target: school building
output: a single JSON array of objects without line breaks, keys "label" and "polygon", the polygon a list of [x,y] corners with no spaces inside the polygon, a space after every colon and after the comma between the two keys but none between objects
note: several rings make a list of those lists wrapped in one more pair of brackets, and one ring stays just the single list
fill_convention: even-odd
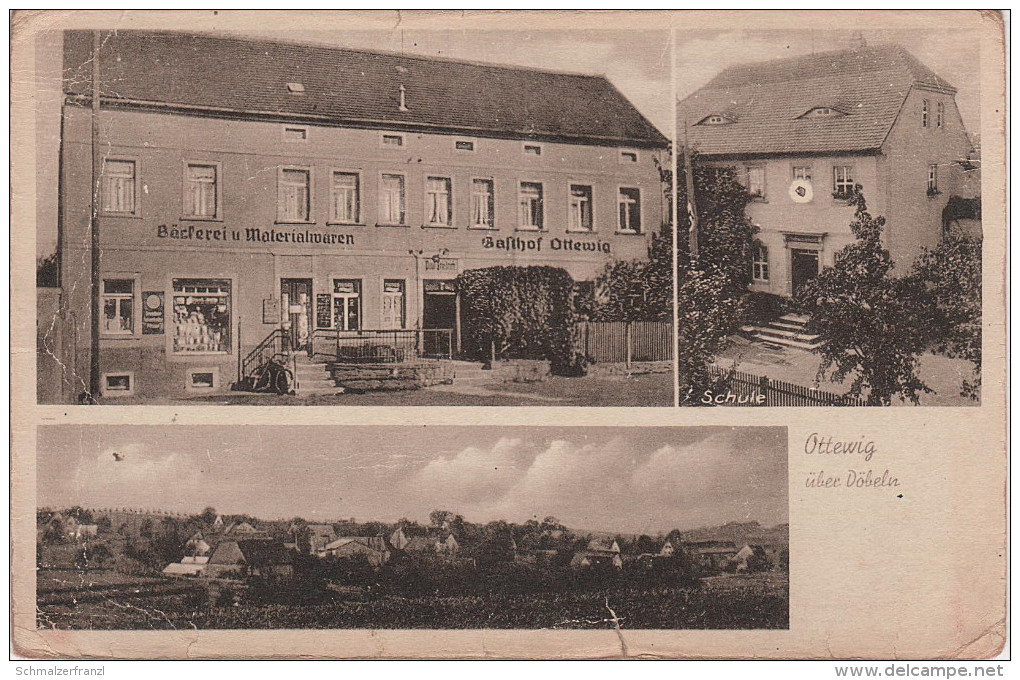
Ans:
[{"label": "school building", "polygon": [[[335,343],[338,335],[405,331],[420,351],[456,356],[460,323],[456,277],[465,270],[500,265],[547,265],[565,268],[577,283],[592,281],[608,262],[646,257],[650,240],[667,219],[668,209],[657,164],[668,167],[668,141],[605,77],[299,44],[162,32],[101,32],[97,56],[91,31],[65,33],[59,229],[62,307],[74,327],[63,334],[77,383],[64,386],[64,399],[73,400],[88,386],[93,129],[96,122],[101,172],[96,182],[101,286],[99,357],[103,395],[176,396],[229,390],[267,337],[285,335],[290,348],[312,352]],[[100,110],[93,121],[92,67],[98,68]]]}]

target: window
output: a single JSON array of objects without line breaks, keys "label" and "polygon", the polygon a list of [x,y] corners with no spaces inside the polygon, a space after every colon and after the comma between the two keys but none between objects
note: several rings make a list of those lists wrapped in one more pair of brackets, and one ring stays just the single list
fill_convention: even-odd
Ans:
[{"label": "window", "polygon": [[942,128],[944,125],[945,115],[945,108],[943,102],[939,101],[936,105],[936,128]]},{"label": "window", "polygon": [[403,135],[395,134],[382,134],[381,143],[383,146],[394,147],[400,147],[404,146],[404,139]]},{"label": "window", "polygon": [[746,183],[748,192],[753,199],[764,200],[766,195],[765,170],[765,166],[746,166]]},{"label": "window", "polygon": [[769,271],[768,248],[759,242],[756,242],[753,253],[752,266],[752,276],[755,281],[765,282],[769,282]]},{"label": "window", "polygon": [[136,215],[136,162],[129,160],[122,160],[106,159],[103,164],[103,179],[102,208],[104,213],[127,215]]},{"label": "window", "polygon": [[357,280],[334,279],[333,284],[333,318],[334,328],[341,331],[352,331],[360,329],[361,307],[360,290],[361,282]]},{"label": "window", "polygon": [[230,352],[231,342],[231,285],[229,280],[215,279],[173,279],[173,312],[174,324],[172,344],[173,352],[179,354],[226,354]]},{"label": "window", "polygon": [[811,181],[812,175],[810,166],[793,166],[792,171],[794,180],[798,180]]},{"label": "window", "polygon": [[405,213],[405,180],[403,175],[389,174],[382,174],[379,195],[379,220],[381,224],[392,225],[404,225]]},{"label": "window", "polygon": [[134,394],[134,384],[133,373],[128,372],[122,373],[107,373],[103,374],[102,391],[103,396],[107,397],[130,396]]},{"label": "window", "polygon": [[358,223],[360,218],[360,177],[357,173],[334,171],[332,177],[332,195],[330,220],[337,223],[352,224]]},{"label": "window", "polygon": [[523,151],[525,155],[533,155],[538,156],[542,155],[542,149],[541,145],[535,144],[524,144]]},{"label": "window", "polygon": [[853,170],[853,166],[834,166],[833,171],[833,186],[834,194],[838,197],[844,197],[849,196],[852,192],[854,187]]},{"label": "window", "polygon": [[802,114],[799,118],[803,119],[808,118],[821,118],[845,115],[842,112],[830,107],[822,106],[813,108]]},{"label": "window", "polygon": [[132,335],[134,331],[134,281],[130,279],[105,279],[103,283],[103,302],[102,333],[106,335]]},{"label": "window", "polygon": [[438,177],[428,177],[426,181],[426,223],[431,226],[452,226],[452,201],[451,182],[450,178]]},{"label": "window", "polygon": [[699,125],[723,125],[732,122],[731,120],[724,116],[718,114],[714,114],[706,117],[697,123]]},{"label": "window", "polygon": [[306,222],[310,220],[310,173],[309,169],[282,168],[279,175],[278,217],[280,221],[289,222]]},{"label": "window", "polygon": [[382,316],[382,329],[402,329],[406,327],[405,280],[388,279],[383,282]]},{"label": "window", "polygon": [[209,219],[219,218],[219,202],[218,197],[219,181],[219,167],[215,164],[209,164],[187,163],[186,168],[184,206],[184,216],[188,218]]},{"label": "window", "polygon": [[568,230],[573,231],[584,231],[589,232],[593,230],[592,195],[592,187],[585,185],[572,185],[570,187],[570,196]]},{"label": "window", "polygon": [[493,179],[472,179],[471,208],[471,225],[475,227],[494,228],[494,192]]},{"label": "window", "polygon": [[640,190],[636,188],[620,188],[618,194],[619,216],[619,231],[627,233],[641,233],[641,218]]},{"label": "window", "polygon": [[544,209],[543,202],[543,187],[541,183],[529,182],[521,182],[519,192],[519,228],[526,230],[541,230],[543,226]]},{"label": "window", "polygon": [[473,152],[475,149],[475,142],[468,140],[455,140],[455,150],[460,151],[464,151]]},{"label": "window", "polygon": [[939,193],[938,188],[938,168],[937,164],[929,164],[927,171],[927,195],[933,196]]},{"label": "window", "polygon": [[295,82],[287,83],[287,89],[289,93],[294,94],[303,94],[305,91],[305,86],[301,83]]},{"label": "window", "polygon": [[921,123],[922,127],[929,127],[929,99],[922,99],[921,119]]},{"label": "window", "polygon": [[208,391],[216,389],[218,382],[218,370],[214,368],[202,368],[188,371],[188,375],[186,385],[186,390],[203,391]]},{"label": "window", "polygon": [[638,151],[622,150],[620,151],[619,160],[620,162],[625,164],[636,163],[638,162]]},{"label": "window", "polygon": [[304,127],[287,126],[284,127],[282,132],[284,141],[293,142],[303,142],[308,140],[308,129]]}]

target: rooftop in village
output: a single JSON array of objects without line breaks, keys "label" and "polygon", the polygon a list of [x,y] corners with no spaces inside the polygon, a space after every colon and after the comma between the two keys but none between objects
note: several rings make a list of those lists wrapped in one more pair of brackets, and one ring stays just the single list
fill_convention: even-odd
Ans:
[{"label": "rooftop in village", "polygon": [[879,150],[896,120],[912,87],[953,95],[957,90],[899,45],[887,44],[732,66],[722,71],[709,83],[678,103],[678,125],[685,126],[690,144],[703,155],[727,155],[862,152]]},{"label": "rooftop in village", "polygon": [[[342,125],[613,145],[664,147],[669,142],[606,77],[482,63],[283,42],[168,32],[119,31],[102,33],[99,55],[101,97],[106,104],[194,114],[296,120],[327,125]],[[66,94],[83,101],[90,97],[92,33],[68,30],[64,39],[64,84]]]}]

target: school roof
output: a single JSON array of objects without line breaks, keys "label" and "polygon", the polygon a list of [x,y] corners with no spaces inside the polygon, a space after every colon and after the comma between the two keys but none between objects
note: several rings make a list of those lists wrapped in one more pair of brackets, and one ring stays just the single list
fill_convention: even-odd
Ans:
[{"label": "school roof", "polygon": [[[880,148],[896,120],[911,88],[917,87],[950,94],[957,92],[953,87],[899,45],[881,45],[728,67],[704,86],[678,104],[678,126],[685,125],[689,142],[699,153],[707,155],[731,155],[858,152],[874,151]],[[822,117],[803,117],[809,111],[819,108],[831,109],[833,114]],[[705,124],[708,116],[721,116],[722,124]]]},{"label": "school roof", "polygon": [[[163,32],[120,31],[101,33],[100,90],[104,102],[172,111],[278,119],[282,117],[321,123],[518,138],[544,138],[583,143],[665,147],[668,141],[605,77],[417,56],[206,35]],[[65,35],[65,92],[87,98],[90,94],[92,33],[69,30]],[[400,108],[400,88],[404,88],[406,111]]]}]

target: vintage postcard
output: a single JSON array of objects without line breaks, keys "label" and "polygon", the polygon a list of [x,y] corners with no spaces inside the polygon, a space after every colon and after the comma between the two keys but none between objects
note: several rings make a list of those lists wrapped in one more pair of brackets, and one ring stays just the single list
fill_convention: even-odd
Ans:
[{"label": "vintage postcard", "polygon": [[155,12],[21,11],[12,16],[12,376],[20,387],[12,403],[12,645],[25,658],[990,659],[1006,645],[1006,189],[1004,17],[987,11]]}]

